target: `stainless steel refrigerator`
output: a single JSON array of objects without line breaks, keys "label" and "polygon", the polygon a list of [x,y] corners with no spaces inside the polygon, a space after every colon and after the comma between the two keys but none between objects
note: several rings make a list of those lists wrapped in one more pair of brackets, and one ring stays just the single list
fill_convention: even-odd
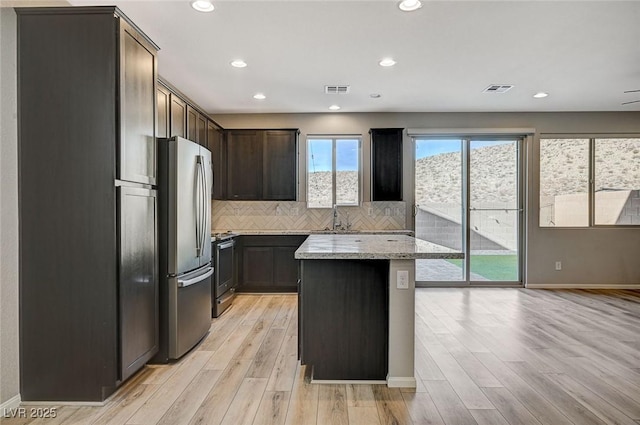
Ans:
[{"label": "stainless steel refrigerator", "polygon": [[179,358],[196,345],[208,332],[211,320],[211,290],[213,270],[211,259],[211,192],[213,176],[210,151],[192,141],[179,137],[159,140],[159,185],[158,200],[159,204],[160,242],[160,294],[161,298],[160,321],[160,351],[155,360],[162,362]]}]

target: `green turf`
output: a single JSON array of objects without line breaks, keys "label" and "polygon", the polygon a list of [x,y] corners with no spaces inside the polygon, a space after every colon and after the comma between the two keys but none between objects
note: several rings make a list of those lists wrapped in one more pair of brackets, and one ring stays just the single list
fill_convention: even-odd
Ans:
[{"label": "green turf", "polygon": [[[518,264],[516,255],[471,255],[471,272],[482,276],[492,281],[518,281]],[[462,268],[462,260],[446,260]]]}]

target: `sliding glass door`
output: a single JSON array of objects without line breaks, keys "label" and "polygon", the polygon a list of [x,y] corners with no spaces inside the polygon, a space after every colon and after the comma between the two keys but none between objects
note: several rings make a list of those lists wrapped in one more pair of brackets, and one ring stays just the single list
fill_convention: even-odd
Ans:
[{"label": "sliding glass door", "polygon": [[464,260],[416,260],[416,279],[419,285],[477,285],[522,284],[520,249],[522,235],[522,165],[521,152],[522,138],[415,138],[415,194],[416,206],[414,210],[416,237],[466,253]]}]

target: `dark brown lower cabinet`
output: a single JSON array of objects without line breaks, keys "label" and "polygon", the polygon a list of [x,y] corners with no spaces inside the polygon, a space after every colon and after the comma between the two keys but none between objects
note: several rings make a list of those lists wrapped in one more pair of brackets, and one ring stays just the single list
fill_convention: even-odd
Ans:
[{"label": "dark brown lower cabinet", "polygon": [[156,190],[128,187],[118,187],[119,213],[118,223],[120,238],[119,265],[119,320],[121,353],[120,368],[121,380],[126,379],[142,367],[159,349],[159,320],[158,265],[157,201]]},{"label": "dark brown lower cabinet", "polygon": [[386,380],[388,369],[388,285],[389,260],[301,260],[301,277],[299,299],[299,335],[301,363],[312,367],[312,379],[325,380]]},{"label": "dark brown lower cabinet", "polygon": [[306,235],[244,235],[237,238],[238,266],[238,292],[297,292],[298,262],[294,257],[294,253],[307,237]]}]

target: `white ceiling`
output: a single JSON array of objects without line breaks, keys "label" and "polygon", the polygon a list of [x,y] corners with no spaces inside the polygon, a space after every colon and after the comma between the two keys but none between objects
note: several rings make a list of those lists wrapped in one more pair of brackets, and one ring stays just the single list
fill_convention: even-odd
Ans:
[{"label": "white ceiling", "polygon": [[[640,1],[424,1],[424,6],[416,12],[402,12],[392,0],[362,1],[277,1],[213,0],[216,10],[210,13],[201,13],[192,9],[188,0],[172,1],[116,1],[70,0],[72,5],[115,4],[160,46],[159,71],[162,76],[210,113],[317,112],[328,112],[330,104],[337,104],[346,112],[640,111],[640,103],[622,106],[625,101],[640,100],[640,93],[624,94],[624,90],[640,90]],[[326,95],[323,90],[325,84],[351,84],[351,93],[346,95]],[[514,88],[503,94],[481,93],[489,84],[513,84]],[[381,68],[377,62],[388,55],[398,62],[393,68]],[[245,59],[249,66],[240,70],[228,64],[237,58]],[[535,99],[531,96],[540,90],[550,93],[546,99]],[[268,97],[261,101],[251,98],[258,91]],[[382,94],[378,99],[369,98],[371,93]]]}]

